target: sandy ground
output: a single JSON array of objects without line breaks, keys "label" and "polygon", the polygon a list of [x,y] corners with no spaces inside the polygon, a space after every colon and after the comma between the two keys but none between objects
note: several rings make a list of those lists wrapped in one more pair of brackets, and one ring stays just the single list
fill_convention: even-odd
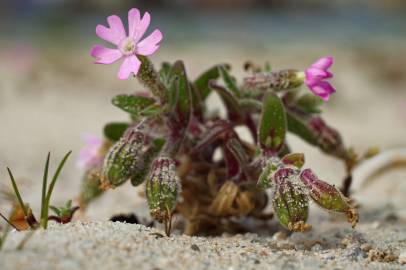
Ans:
[{"label": "sandy ground", "polygon": [[370,224],[364,224],[353,230],[341,223],[332,223],[324,220],[312,232],[305,234],[294,234],[288,237],[280,231],[273,236],[253,234],[235,235],[225,235],[221,237],[193,237],[178,235],[167,238],[160,235],[162,232],[139,225],[107,222],[92,222],[88,223],[76,222],[64,226],[56,225],[45,231],[37,230],[19,251],[15,250],[24,237],[24,233],[13,233],[9,239],[6,248],[0,255],[3,269],[118,269],[277,269],[404,269],[400,262],[405,262],[406,238],[406,231],[384,220]]},{"label": "sandy ground", "polygon": [[[314,206],[309,222],[316,226],[312,232],[305,234],[295,234],[284,240],[272,235],[278,228],[267,233],[205,238],[174,235],[170,238],[160,238],[153,234],[154,230],[135,225],[104,222],[113,214],[130,212],[145,213],[145,202],[137,196],[138,191],[126,185],[108,193],[92,205],[81,219],[89,223],[76,222],[65,226],[53,226],[47,231],[37,231],[21,251],[15,251],[15,247],[23,237],[22,233],[13,233],[7,241],[5,250],[0,253],[1,269],[236,269],[401,269],[398,256],[406,253],[405,169],[395,169],[381,176],[367,187],[354,194],[361,206],[361,223],[354,231],[345,223],[331,221],[327,213],[321,214]],[[56,187],[52,203],[58,206],[78,194],[81,172],[76,167],[75,160],[82,145],[81,134],[88,132],[99,134],[104,122],[126,119],[126,115],[108,103],[114,94],[128,93],[142,89],[132,80],[122,82],[115,79],[117,66],[93,66],[85,48],[67,48],[63,51],[48,45],[44,48],[28,48],[29,62],[12,56],[13,46],[5,44],[1,51],[3,60],[0,64],[0,121],[2,128],[0,139],[0,182],[9,185],[4,166],[10,166],[22,185],[23,197],[38,211],[40,195],[40,180],[47,151],[52,151],[52,169],[66,151],[73,150],[73,157],[67,164]],[[193,78],[201,71],[213,65],[215,58],[234,64],[236,77],[242,76],[242,63],[248,59],[259,61],[270,59],[274,69],[290,67],[304,68],[316,58],[328,54],[336,56],[334,85],[339,89],[330,102],[324,105],[325,118],[340,130],[347,144],[362,152],[371,146],[387,149],[405,146],[406,130],[406,79],[404,67],[405,57],[404,52],[405,40],[382,41],[372,48],[363,45],[345,46],[326,44],[298,47],[275,45],[269,47],[243,44],[222,47],[214,44],[197,44],[192,47],[169,47],[153,59],[156,63],[183,58],[190,69],[189,75]],[[322,178],[338,184],[344,175],[342,164],[291,136],[289,140],[294,150],[306,153],[306,165],[313,168]],[[7,211],[8,204],[1,202],[0,210]],[[392,262],[379,262],[391,258]]]}]

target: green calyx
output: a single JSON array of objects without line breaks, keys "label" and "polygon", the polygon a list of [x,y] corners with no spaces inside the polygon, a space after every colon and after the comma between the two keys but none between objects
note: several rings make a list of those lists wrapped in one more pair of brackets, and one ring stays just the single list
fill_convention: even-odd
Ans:
[{"label": "green calyx", "polygon": [[137,168],[137,163],[140,157],[142,148],[144,143],[144,135],[136,128],[132,128],[127,130],[123,137],[117,142],[111,148],[105,158],[104,163],[102,177],[102,188],[105,189],[111,187],[115,187],[120,185],[127,181],[135,172]]},{"label": "green calyx", "polygon": [[176,205],[179,189],[179,178],[176,173],[175,169],[175,165],[172,159],[165,157],[161,157],[154,160],[149,178],[146,183],[146,194],[151,216],[159,222],[166,222],[171,219],[172,213]]},{"label": "green calyx", "polygon": [[302,232],[306,231],[311,227],[306,222],[308,217],[309,207],[309,200],[303,188],[294,181],[291,181],[292,178],[297,177],[296,172],[290,169],[280,169],[275,174],[275,178],[276,186],[273,192],[273,197],[272,201],[274,210],[281,224],[289,230],[292,231],[298,231]]}]

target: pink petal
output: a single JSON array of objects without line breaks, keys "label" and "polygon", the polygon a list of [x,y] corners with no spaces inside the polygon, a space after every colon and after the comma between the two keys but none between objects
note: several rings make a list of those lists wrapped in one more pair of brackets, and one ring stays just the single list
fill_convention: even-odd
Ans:
[{"label": "pink petal", "polygon": [[150,15],[147,11],[144,15],[142,19],[141,19],[139,10],[134,8],[129,11],[128,15],[129,27],[129,37],[133,37],[136,43],[137,42],[142,38],[150,24]]},{"label": "pink petal", "polygon": [[321,58],[311,65],[311,67],[325,70],[332,66],[333,62],[333,57],[329,56]]},{"label": "pink petal", "polygon": [[103,144],[103,140],[100,138],[91,134],[84,134],[82,137],[85,142],[85,146],[80,150],[79,157],[77,164],[81,168],[87,169],[93,166],[95,166],[101,163],[103,159],[99,152],[100,149]]},{"label": "pink petal", "polygon": [[94,63],[101,64],[109,64],[113,63],[122,57],[122,53],[117,49],[112,49],[99,45],[94,45],[91,51],[91,56],[97,58],[97,61]]},{"label": "pink petal", "polygon": [[126,33],[123,24],[121,20],[118,16],[114,15],[107,17],[107,20],[110,28],[108,28],[102,25],[97,25],[96,29],[96,33],[100,38],[112,43],[116,45],[119,45],[120,41],[124,39],[126,37]]},{"label": "pink petal", "polygon": [[160,30],[156,29],[154,32],[137,44],[137,54],[143,55],[147,56],[153,54],[159,47],[159,42],[162,40],[163,36]]},{"label": "pink petal", "polygon": [[332,86],[331,84],[325,81],[320,81],[320,82],[316,84],[309,87],[310,89],[313,93],[321,98],[326,101],[328,100],[330,95],[336,91]]},{"label": "pink petal", "polygon": [[308,85],[312,85],[316,84],[320,81],[328,77],[328,73],[326,71],[316,68],[309,68],[305,70],[306,78],[305,83]]},{"label": "pink petal", "polygon": [[128,36],[130,37],[134,37],[138,24],[139,26],[140,20],[140,13],[138,9],[134,8],[133,8],[129,10],[128,14],[129,32]]},{"label": "pink petal", "polygon": [[134,55],[132,55],[125,58],[119,70],[118,77],[119,79],[123,80],[128,79],[128,78],[132,72],[136,76],[141,65],[141,61]]}]

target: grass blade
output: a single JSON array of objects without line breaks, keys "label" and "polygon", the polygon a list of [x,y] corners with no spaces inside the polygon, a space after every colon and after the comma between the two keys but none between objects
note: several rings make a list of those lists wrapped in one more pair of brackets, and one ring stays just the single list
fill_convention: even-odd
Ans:
[{"label": "grass blade", "polygon": [[72,152],[73,151],[69,151],[64,157],[60,163],[50,183],[48,191],[46,197],[45,203],[43,206],[45,210],[44,216],[47,218],[44,221],[43,228],[45,229],[47,228],[48,218],[47,220],[48,214],[48,210],[51,197],[54,187],[61,171],[66,161]]},{"label": "grass blade", "polygon": [[15,224],[13,224],[1,213],[0,212],[0,216],[5,220],[8,225],[12,227],[16,230],[19,231],[19,229],[18,228],[13,225]]},{"label": "grass blade", "polygon": [[7,166],[7,170],[10,177],[10,179],[12,183],[13,188],[17,198],[20,205],[23,210],[25,216],[27,216],[28,215],[26,207],[23,201],[17,186],[16,182],[12,173],[10,169]]},{"label": "grass blade", "polygon": [[41,206],[40,222],[43,227],[45,221],[47,218],[45,215],[46,212],[44,208],[45,204],[46,196],[47,183],[49,167],[50,156],[50,152],[48,152],[48,153],[45,165],[43,179],[42,187]]}]

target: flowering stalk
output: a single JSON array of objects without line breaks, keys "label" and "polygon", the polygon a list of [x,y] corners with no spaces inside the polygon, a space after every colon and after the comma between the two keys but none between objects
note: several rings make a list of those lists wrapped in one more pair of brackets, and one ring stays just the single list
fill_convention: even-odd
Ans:
[{"label": "flowering stalk", "polygon": [[140,55],[141,64],[142,62],[141,67],[139,72],[137,76],[137,78],[146,88],[150,90],[152,94],[158,98],[159,98],[161,104],[166,104],[168,100],[168,91],[161,81],[159,79],[159,75],[154,68],[152,63],[147,57],[141,56]]}]

